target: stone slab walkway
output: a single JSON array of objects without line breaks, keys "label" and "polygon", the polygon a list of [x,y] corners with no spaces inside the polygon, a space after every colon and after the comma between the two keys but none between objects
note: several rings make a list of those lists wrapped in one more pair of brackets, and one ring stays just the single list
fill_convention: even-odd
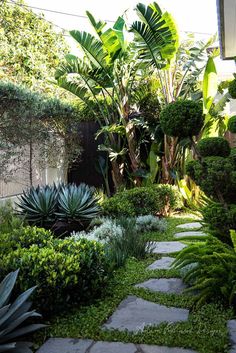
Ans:
[{"label": "stone slab walkway", "polygon": [[178,241],[171,241],[167,242],[153,242],[153,248],[152,252],[154,253],[161,254],[168,254],[178,252],[185,248],[187,245],[182,243]]},{"label": "stone slab walkway", "polygon": [[229,320],[227,326],[229,333],[230,341],[231,345],[231,349],[229,353],[236,353],[236,320]]},{"label": "stone slab walkway", "polygon": [[199,222],[193,222],[191,223],[187,223],[176,226],[176,228],[184,229],[188,230],[187,229],[189,230],[194,229],[200,229],[202,226],[203,225]]},{"label": "stone slab walkway", "polygon": [[186,321],[188,320],[189,312],[187,309],[182,309],[171,307],[169,307],[151,302],[134,296],[129,296],[121,302],[117,309],[103,326],[103,329],[116,329],[122,331],[127,330],[133,332],[143,331],[146,326],[155,325],[165,322],[172,323]]},{"label": "stone slab walkway", "polygon": [[205,232],[201,231],[187,231],[185,232],[181,232],[174,234],[174,238],[193,237],[205,237],[208,235]]},{"label": "stone slab walkway", "polygon": [[186,349],[178,348],[173,348],[161,346],[143,345],[138,345],[130,343],[112,342],[96,342],[92,340],[82,340],[70,339],[54,338],[50,338],[36,353],[198,353],[194,351]]},{"label": "stone slab walkway", "polygon": [[159,279],[150,279],[142,283],[135,285],[136,286],[134,287],[147,289],[154,292],[161,292],[168,293],[181,294],[186,287],[186,286],[180,278],[161,278]]},{"label": "stone slab walkway", "polygon": [[170,257],[164,257],[164,255],[161,259],[157,260],[146,268],[149,270],[153,270],[168,269],[170,268],[175,259],[176,258]]}]

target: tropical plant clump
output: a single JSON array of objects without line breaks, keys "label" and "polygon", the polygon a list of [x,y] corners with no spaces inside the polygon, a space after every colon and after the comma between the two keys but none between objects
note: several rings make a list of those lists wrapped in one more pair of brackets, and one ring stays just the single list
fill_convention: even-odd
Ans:
[{"label": "tropical plant clump", "polygon": [[160,118],[161,127],[166,135],[174,137],[177,137],[181,139],[198,135],[202,127],[204,122],[203,117],[202,107],[200,103],[195,101],[187,100],[179,100],[169,104],[161,111]]},{"label": "tropical plant clump", "polygon": [[63,224],[65,233],[82,228],[90,223],[92,219],[98,215],[100,211],[100,207],[98,203],[98,198],[95,194],[95,189],[83,183],[78,186],[71,184],[66,185],[62,184],[50,186],[48,185],[44,186],[32,187],[28,190],[23,192],[19,199],[18,206],[20,210],[19,213],[21,215],[32,225],[42,226],[48,229],[52,229],[57,233],[61,221],[61,227]]},{"label": "tropical plant clump", "polygon": [[[29,298],[35,290],[35,287],[27,290],[18,297],[13,303],[9,303],[14,289],[19,271],[17,269],[15,272],[11,272],[4,278],[0,284],[0,352],[7,352],[18,353],[23,352],[28,353],[32,353],[31,349],[32,343],[18,339],[46,326],[42,324],[34,324],[30,323],[29,319],[42,316],[35,311],[36,310],[28,311],[31,307],[32,303],[28,301]],[[28,321],[28,324],[25,322]]]}]

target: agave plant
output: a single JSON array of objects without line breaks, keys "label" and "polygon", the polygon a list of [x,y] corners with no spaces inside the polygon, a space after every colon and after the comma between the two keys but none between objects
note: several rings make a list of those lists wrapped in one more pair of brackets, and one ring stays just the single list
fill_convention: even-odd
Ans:
[{"label": "agave plant", "polygon": [[32,353],[30,346],[33,345],[29,342],[18,341],[18,337],[24,336],[46,326],[42,324],[29,324],[23,327],[23,323],[28,319],[34,317],[38,317],[42,316],[35,311],[36,310],[29,311],[31,304],[28,299],[36,287],[34,287],[21,294],[12,304],[9,303],[9,299],[11,295],[13,289],[18,275],[18,269],[17,271],[9,273],[3,280],[0,284],[0,352],[27,353]]},{"label": "agave plant", "polygon": [[61,187],[60,192],[58,198],[58,207],[59,211],[56,213],[59,219],[64,221],[75,222],[89,221],[98,215],[100,211],[100,207],[98,204],[98,197],[96,197],[94,193],[94,189],[83,183],[78,186],[74,184],[70,184]]},{"label": "agave plant", "polygon": [[29,223],[41,226],[45,226],[48,223],[52,223],[55,218],[55,214],[57,207],[57,201],[58,191],[55,184],[52,186],[47,185],[43,186],[32,187],[28,190],[23,192],[23,193],[20,197],[19,201],[18,206],[20,210],[19,213],[24,216]]}]

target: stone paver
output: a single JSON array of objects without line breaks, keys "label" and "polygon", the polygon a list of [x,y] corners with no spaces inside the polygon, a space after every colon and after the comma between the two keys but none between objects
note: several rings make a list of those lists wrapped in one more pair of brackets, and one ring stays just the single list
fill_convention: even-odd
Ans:
[{"label": "stone paver", "polygon": [[161,269],[168,269],[170,268],[172,264],[175,259],[176,258],[168,257],[162,257],[161,259],[157,260],[146,268],[150,270]]},{"label": "stone paver", "polygon": [[137,351],[137,349],[135,345],[133,344],[127,344],[119,342],[96,342],[91,348],[88,352],[89,353],[136,353]]},{"label": "stone paver", "polygon": [[198,353],[194,351],[187,349],[172,347],[159,346],[149,345],[136,345],[132,343],[112,342],[103,342],[101,341],[95,342],[91,340],[80,340],[61,338],[54,338],[48,340],[36,353],[55,353],[53,352],[62,353]]},{"label": "stone paver", "polygon": [[203,225],[199,222],[193,222],[191,223],[181,224],[176,227],[176,228],[185,229],[191,230],[192,229],[200,229],[202,226]]},{"label": "stone paver", "polygon": [[109,319],[103,326],[103,329],[117,329],[121,331],[127,330],[130,331],[142,331],[145,326],[153,325],[157,325],[164,322],[172,323],[176,322],[187,321],[188,319],[189,311],[186,309],[181,309],[172,307],[168,307],[144,300],[135,296],[129,296],[121,302],[117,309]]},{"label": "stone paver", "polygon": [[142,351],[142,353],[197,353],[197,352],[192,350],[180,348],[176,348],[160,346],[154,346],[144,345],[140,345],[140,347]]},{"label": "stone paver", "polygon": [[149,289],[150,291],[157,292],[173,293],[178,294],[182,293],[186,286],[180,278],[161,278],[159,279],[150,279],[142,283],[135,285],[135,287]]},{"label": "stone paver", "polygon": [[175,238],[190,237],[205,237],[208,235],[205,232],[201,231],[188,231],[184,232],[180,232],[175,234],[174,235]]},{"label": "stone paver", "polygon": [[152,242],[153,248],[152,252],[154,253],[161,254],[165,254],[178,252],[180,251],[188,245],[182,243],[178,241],[171,241],[167,242]]},{"label": "stone paver", "polygon": [[91,340],[84,340],[60,338],[51,338],[36,352],[39,353],[85,353],[90,346],[92,345],[93,341]]},{"label": "stone paver", "polygon": [[229,335],[230,339],[231,347],[230,353],[236,353],[236,320],[229,320],[227,324],[228,332],[229,330]]}]

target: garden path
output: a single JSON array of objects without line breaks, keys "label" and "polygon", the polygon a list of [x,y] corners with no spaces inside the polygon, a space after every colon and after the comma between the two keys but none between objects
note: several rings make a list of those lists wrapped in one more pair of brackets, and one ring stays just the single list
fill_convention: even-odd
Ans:
[{"label": "garden path", "polygon": [[[118,307],[108,320],[103,326],[103,330],[114,330],[136,332],[143,331],[145,327],[152,325],[158,325],[165,322],[172,323],[187,321],[190,312],[186,309],[165,306],[130,295],[121,302]],[[104,342],[85,339],[51,338],[39,349],[37,353],[198,353],[192,350],[178,347],[169,347],[139,344],[116,342]],[[163,256],[146,268],[149,270],[167,270],[171,268],[174,258],[167,255],[176,253],[188,245],[178,241],[171,241],[167,242],[155,242],[153,252]],[[185,288],[184,284],[180,278],[153,278],[135,285],[136,288],[143,288],[152,292],[163,292],[169,294],[180,295]],[[183,232],[174,234],[176,238],[182,238],[182,236],[199,237],[207,236],[200,230],[202,225],[198,222],[177,225],[178,231],[183,229]],[[228,325],[232,347],[230,353],[236,353],[236,320],[229,320]]]}]

